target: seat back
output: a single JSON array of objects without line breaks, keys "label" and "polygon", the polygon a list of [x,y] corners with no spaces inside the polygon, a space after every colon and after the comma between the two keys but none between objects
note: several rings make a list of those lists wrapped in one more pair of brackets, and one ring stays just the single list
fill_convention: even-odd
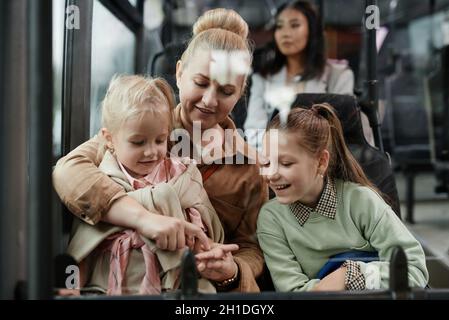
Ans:
[{"label": "seat back", "polygon": [[347,144],[350,150],[363,169],[367,176],[372,182],[386,197],[392,208],[400,218],[400,207],[397,189],[395,180],[388,156],[384,153],[373,147],[367,142],[364,136],[362,126],[359,107],[356,98],[350,95],[328,94],[298,94],[292,105],[294,107],[310,108],[314,104],[329,103],[336,111],[343,128],[343,133]]},{"label": "seat back", "polygon": [[424,100],[424,84],[421,78],[419,78],[413,73],[411,57],[405,54],[398,62],[398,72],[388,77],[385,82],[386,102],[386,117],[385,121],[389,129],[392,157],[396,164],[403,167],[413,164],[430,164],[430,145],[428,123]]},{"label": "seat back", "polygon": [[[176,91],[176,63],[180,58],[186,47],[186,43],[172,43],[167,45],[163,50],[155,54],[152,60],[149,65],[149,69],[151,77],[161,77],[165,79],[172,87]],[[176,94],[177,101],[179,100]]]},{"label": "seat back", "polygon": [[441,63],[441,67],[429,76],[427,77],[425,82],[426,100],[426,107],[429,115],[431,132],[430,134],[431,138],[432,159],[434,163],[441,164],[446,164],[446,168],[449,161],[449,130],[448,126],[449,122],[449,47],[449,44],[441,49],[440,55]]}]

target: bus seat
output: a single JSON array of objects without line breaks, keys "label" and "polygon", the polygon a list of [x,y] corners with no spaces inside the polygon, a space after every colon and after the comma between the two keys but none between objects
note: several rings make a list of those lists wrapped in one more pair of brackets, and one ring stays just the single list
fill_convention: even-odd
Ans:
[{"label": "bus seat", "polygon": [[[182,54],[186,47],[186,43],[170,43],[161,51],[155,54],[151,61],[150,60],[148,71],[149,69],[151,77],[161,77],[165,79],[171,85],[175,92],[177,91],[176,80],[176,62],[180,59]],[[179,100],[176,94],[176,101],[178,102]]]},{"label": "bus seat", "polygon": [[417,173],[419,172],[432,170],[429,134],[427,115],[424,102],[424,85],[422,80],[413,73],[411,57],[407,54],[398,59],[398,72],[388,77],[385,82],[386,102],[386,124],[389,128],[389,137],[393,162],[394,166],[399,168],[406,178],[406,190],[407,221],[413,223],[414,189],[414,179]]},{"label": "bus seat", "polygon": [[359,163],[368,177],[388,199],[391,206],[395,213],[400,217],[400,205],[394,175],[387,155],[369,144],[364,137],[360,114],[360,108],[355,97],[350,95],[328,94],[298,94],[292,105],[294,107],[301,107],[310,108],[313,104],[328,103],[335,108],[342,125],[346,142],[350,150]]},{"label": "bus seat", "polygon": [[441,67],[431,72],[425,79],[425,104],[429,120],[429,129],[431,152],[431,160],[434,166],[435,174],[437,185],[435,188],[435,193],[444,193],[449,195],[449,131],[448,127],[449,119],[449,102],[447,89],[449,86],[449,45],[444,46],[446,47],[441,48],[437,54],[437,58],[439,58]]}]

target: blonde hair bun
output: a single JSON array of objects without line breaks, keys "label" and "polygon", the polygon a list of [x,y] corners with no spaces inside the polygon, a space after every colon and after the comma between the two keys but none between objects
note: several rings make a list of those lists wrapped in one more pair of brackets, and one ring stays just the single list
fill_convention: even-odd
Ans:
[{"label": "blonde hair bun", "polygon": [[231,9],[217,8],[205,12],[202,16],[198,18],[197,22],[193,25],[193,35],[195,36],[199,34],[204,31],[212,29],[221,29],[229,31],[234,33],[246,40],[249,33],[249,29],[247,24],[241,16],[235,11]]}]

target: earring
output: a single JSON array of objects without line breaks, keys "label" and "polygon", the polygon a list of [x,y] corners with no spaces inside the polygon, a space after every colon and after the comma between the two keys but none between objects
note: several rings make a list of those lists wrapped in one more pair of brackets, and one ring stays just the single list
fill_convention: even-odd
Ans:
[{"label": "earring", "polygon": [[319,176],[323,179],[324,179],[324,175],[321,173],[319,173]]}]

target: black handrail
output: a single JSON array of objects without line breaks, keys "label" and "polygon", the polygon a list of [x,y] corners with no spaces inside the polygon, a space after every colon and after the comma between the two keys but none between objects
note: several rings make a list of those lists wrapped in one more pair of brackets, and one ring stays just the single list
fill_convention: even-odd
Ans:
[{"label": "black handrail", "polygon": [[52,109],[53,105],[52,48],[52,0],[43,0],[38,2],[32,1],[28,3],[28,42],[29,48],[28,61],[29,71],[28,78],[29,100],[28,104],[29,120],[29,153],[31,157],[29,161],[29,184],[28,245],[28,271],[28,299],[51,299],[51,289],[53,285],[52,276],[52,221],[52,192],[51,175],[52,153]]},{"label": "black handrail", "polygon": [[130,4],[129,1],[115,0],[100,0],[101,3],[112,13],[126,25],[133,33],[137,33],[143,24],[143,16],[139,9],[139,5],[137,8]]},{"label": "black handrail", "polygon": [[[66,4],[65,8],[72,6],[79,8],[80,16],[80,29],[65,28],[64,37],[64,44],[62,98],[62,155],[65,155],[73,149],[84,142],[89,139],[90,129],[90,104],[91,60],[91,50],[93,3],[92,1],[76,0],[66,0]],[[66,20],[69,13],[67,13]]]},{"label": "black handrail", "polygon": [[182,261],[181,278],[181,299],[192,299],[197,298],[198,294],[198,274],[195,261],[195,258],[191,250],[185,250]]},{"label": "black handrail", "polygon": [[389,287],[392,294],[393,299],[405,299],[410,297],[410,289],[408,281],[408,270],[407,259],[406,255],[404,251],[401,247],[397,247],[393,249],[390,261]]},{"label": "black handrail", "polygon": [[[376,35],[376,28],[371,27],[366,31],[367,37],[367,78],[366,82],[367,90],[367,97],[360,102],[362,109],[368,118],[373,131],[375,143],[379,150],[383,152],[384,150],[381,133],[378,110],[378,101],[379,103],[378,92],[377,67],[377,58]],[[368,19],[372,13],[366,9],[371,6],[377,6],[377,0],[366,0],[365,20],[364,18],[365,25]]]},{"label": "black handrail", "polygon": [[[408,282],[408,271],[406,254],[401,247],[395,247],[390,259],[390,272],[389,289],[375,290],[353,291],[313,292],[284,292],[266,291],[258,293],[222,292],[211,294],[203,294],[198,292],[197,272],[193,254],[189,249],[185,252],[181,266],[181,289],[176,292],[166,293],[161,295],[103,296],[91,296],[71,297],[68,299],[97,300],[201,300],[213,301],[220,300],[252,300],[257,301],[304,300],[378,300],[417,299],[421,300],[426,299],[449,299],[449,289],[410,288]],[[59,299],[63,300],[67,297],[55,297]]]}]

